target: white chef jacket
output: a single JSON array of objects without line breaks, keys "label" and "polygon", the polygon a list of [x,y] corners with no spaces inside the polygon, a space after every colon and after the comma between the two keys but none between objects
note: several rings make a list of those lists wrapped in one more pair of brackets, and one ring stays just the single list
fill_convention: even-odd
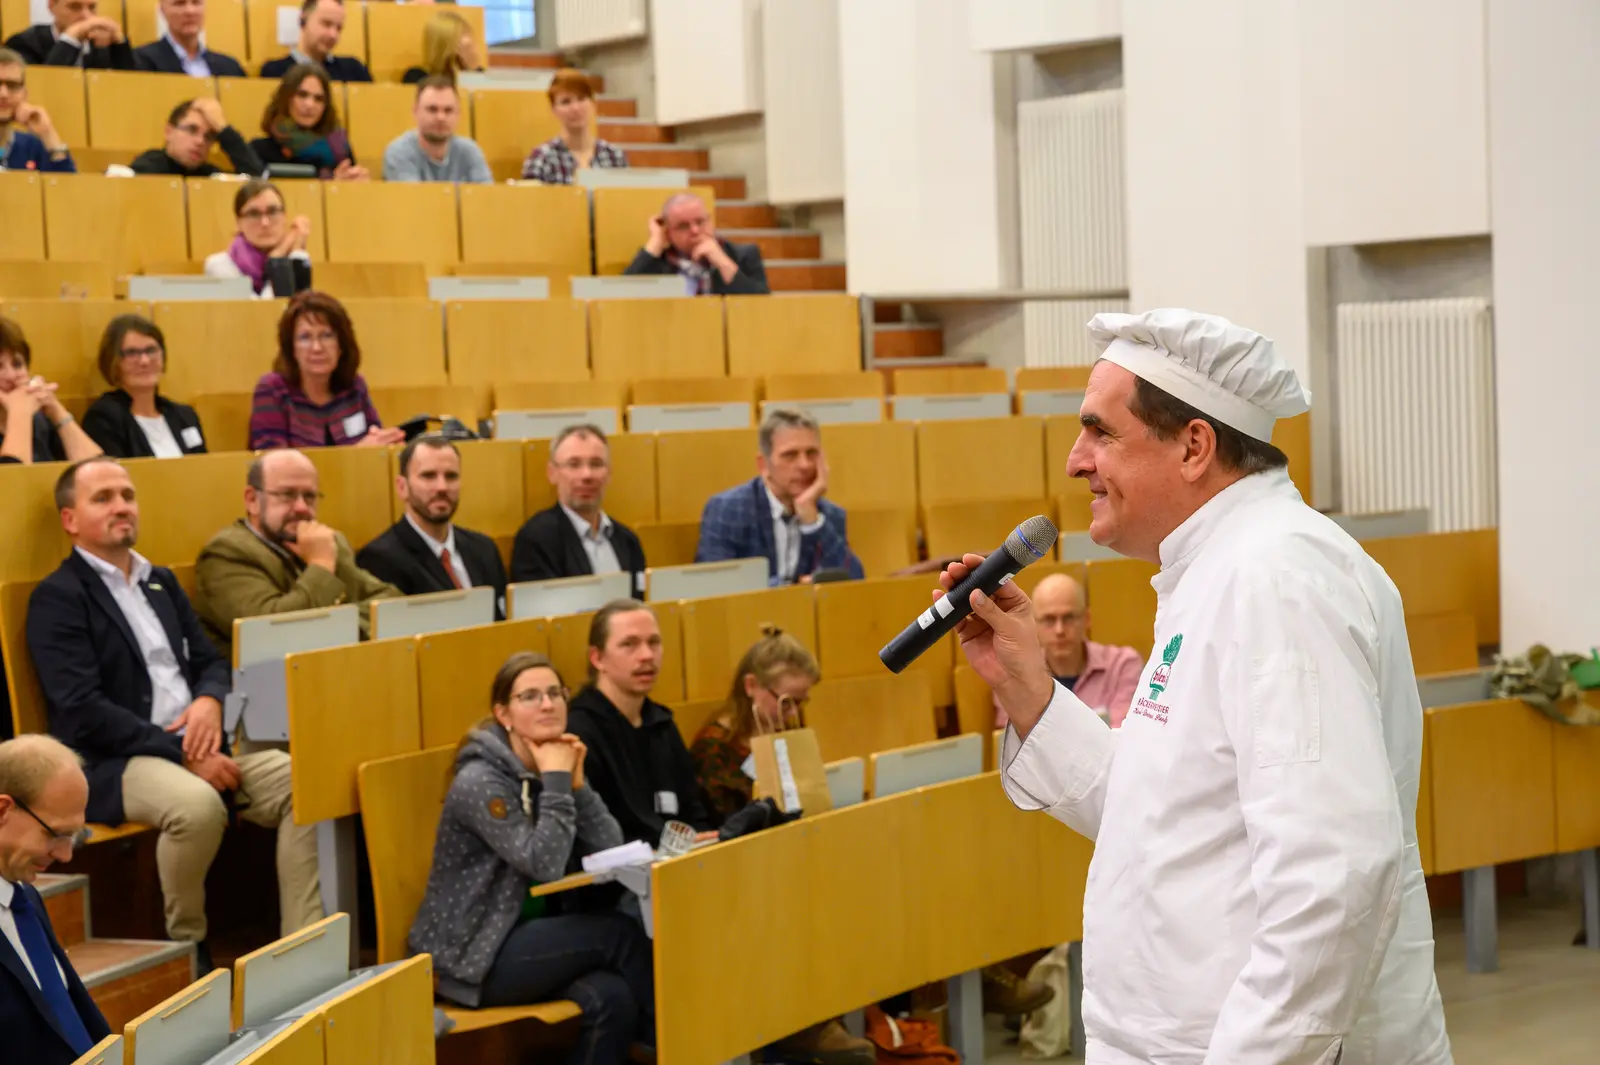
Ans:
[{"label": "white chef jacket", "polygon": [[1084,900],[1083,1008],[1090,1065],[1446,1065],[1451,1055],[1434,973],[1432,925],[1415,832],[1423,721],[1399,596],[1388,576],[1332,521],[1305,506],[1284,471],[1248,475],[1210,500],[1161,543],[1154,651],[1122,729],[1114,731],[1062,686],[1025,742],[1008,726],[1002,754],[1006,794],[1022,809],[1042,809],[1096,842]]}]

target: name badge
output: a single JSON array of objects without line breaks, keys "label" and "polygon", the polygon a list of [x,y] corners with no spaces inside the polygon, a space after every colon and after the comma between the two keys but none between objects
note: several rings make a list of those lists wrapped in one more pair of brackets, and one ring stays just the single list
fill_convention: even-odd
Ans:
[{"label": "name badge", "polygon": [[343,426],[346,437],[353,440],[363,437],[367,431],[367,421],[363,412],[357,412],[343,419]]},{"label": "name badge", "polygon": [[752,752],[744,761],[741,765],[741,771],[749,778],[754,780],[756,776],[756,770],[754,758]]},{"label": "name badge", "polygon": [[670,791],[658,791],[655,796],[655,807],[657,813],[666,816],[676,816],[679,810],[677,797],[675,793]]},{"label": "name badge", "polygon": [[191,426],[181,429],[181,436],[183,443],[186,448],[195,449],[203,445],[203,439],[201,431],[198,427]]}]

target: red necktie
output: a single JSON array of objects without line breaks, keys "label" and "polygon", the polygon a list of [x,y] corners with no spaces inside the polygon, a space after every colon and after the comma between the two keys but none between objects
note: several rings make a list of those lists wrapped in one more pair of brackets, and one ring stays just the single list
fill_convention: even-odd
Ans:
[{"label": "red necktie", "polygon": [[441,548],[440,560],[449,579],[454,588],[459,589],[463,587],[454,569],[450,552],[448,548]]}]

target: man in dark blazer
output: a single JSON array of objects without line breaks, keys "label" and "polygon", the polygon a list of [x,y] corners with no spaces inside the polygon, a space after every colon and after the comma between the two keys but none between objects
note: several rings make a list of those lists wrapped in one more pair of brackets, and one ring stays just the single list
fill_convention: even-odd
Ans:
[{"label": "man in dark blazer", "polygon": [[244,67],[234,57],[206,49],[202,39],[205,15],[204,0],[160,0],[159,9],[168,26],[166,35],[135,50],[137,68],[143,71],[190,75],[194,77],[222,76],[247,77]]},{"label": "man in dark blazer", "polygon": [[494,589],[497,620],[503,619],[507,574],[493,538],[452,524],[459,505],[461,462],[457,447],[447,438],[432,433],[412,439],[400,453],[396,490],[406,507],[402,519],[361,549],[355,557],[359,567],[410,595],[489,585]]},{"label": "man in dark blazer", "polygon": [[282,926],[286,934],[321,918],[314,826],[296,826],[290,814],[290,757],[279,749],[233,752],[224,726],[222,704],[230,689],[231,669],[210,642],[173,572],[151,564],[134,550],[140,518],[133,483],[119,461],[101,455],[68,466],[56,483],[56,503],[74,548],[59,568],[33,589],[26,617],[26,639],[47,708],[51,733],[83,757],[89,784],[88,818],[113,825],[129,820],[155,825],[163,836],[156,853],[169,937],[203,944],[206,935],[205,878],[227,825],[230,800],[242,819],[277,829]]},{"label": "man in dark blazer", "polygon": [[766,294],[770,292],[759,249],[755,245],[735,244],[716,237],[714,224],[704,201],[693,193],[679,193],[667,198],[660,215],[650,218],[648,240],[623,273],[631,275],[683,275],[695,295],[727,295]]},{"label": "man in dark blazer", "polygon": [[372,76],[363,62],[357,58],[332,54],[341,37],[346,15],[342,0],[303,0],[300,16],[300,32],[296,46],[289,55],[265,61],[260,72],[262,78],[281,78],[291,67],[301,64],[321,65],[332,81],[372,82]]},{"label": "man in dark blazer", "polygon": [[32,882],[55,861],[69,861],[84,829],[88,785],[73,752],[50,736],[31,735],[0,743],[0,1036],[5,1042],[6,1060],[38,1065],[69,1065],[110,1033],[109,1026],[83,985],[55,934],[42,898]]},{"label": "man in dark blazer", "polygon": [[764,418],[759,431],[758,477],[709,498],[702,512],[696,563],[763,556],[769,561],[769,584],[809,583],[819,570],[843,570],[856,579],[863,576],[862,564],[849,549],[845,510],[824,498],[827,487],[827,464],[822,452],[819,425],[806,411],[774,407]]},{"label": "man in dark blazer", "polygon": [[559,503],[530,517],[519,530],[513,544],[511,576],[513,582],[541,580],[623,571],[632,574],[632,594],[642,598],[645,555],[636,533],[604,513],[603,501],[610,474],[608,441],[598,426],[585,424],[566,427],[553,439],[546,474],[556,491]]},{"label": "man in dark blazer", "polygon": [[5,42],[7,47],[20,54],[29,65],[75,67],[99,69],[134,70],[136,66],[134,54],[118,21],[98,15],[98,0],[48,0],[52,22],[32,26],[15,34]]}]

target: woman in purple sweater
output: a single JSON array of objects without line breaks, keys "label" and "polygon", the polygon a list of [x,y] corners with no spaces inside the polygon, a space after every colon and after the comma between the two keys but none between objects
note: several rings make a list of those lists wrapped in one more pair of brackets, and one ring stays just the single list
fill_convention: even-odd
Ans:
[{"label": "woman in purple sweater", "polygon": [[361,355],[350,319],[339,300],[320,292],[306,291],[293,298],[280,319],[278,331],[279,349],[272,371],[262,376],[255,389],[250,424],[250,450],[348,445],[361,446],[386,446],[403,442],[404,432],[397,428],[383,428],[359,371]]}]

